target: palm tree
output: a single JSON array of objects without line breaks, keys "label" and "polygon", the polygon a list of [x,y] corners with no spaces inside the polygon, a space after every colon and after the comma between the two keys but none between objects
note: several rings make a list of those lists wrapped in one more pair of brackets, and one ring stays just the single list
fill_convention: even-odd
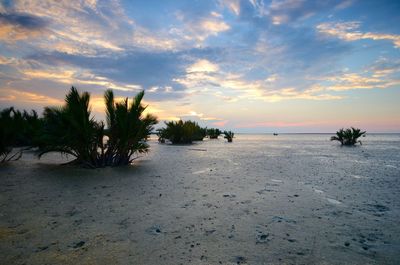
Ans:
[{"label": "palm tree", "polygon": [[165,129],[161,128],[156,130],[157,131],[156,135],[158,136],[158,142],[161,143],[165,143],[166,140]]},{"label": "palm tree", "polygon": [[366,132],[359,129],[358,129],[351,127],[352,128],[343,129],[343,128],[336,132],[336,135],[331,137],[331,141],[335,140],[340,142],[341,144],[342,145],[351,146],[356,144],[357,143],[363,144],[358,139],[359,137],[364,136]]},{"label": "palm tree", "polygon": [[[193,122],[195,128],[195,132],[193,136],[193,141],[203,141],[207,134],[207,128],[203,128],[199,126],[196,122]],[[187,121],[190,122],[192,121]]]},{"label": "palm tree", "polygon": [[224,138],[225,138],[229,141],[227,142],[232,142],[234,137],[234,133],[231,131],[224,131]]},{"label": "palm tree", "polygon": [[128,105],[128,99],[116,103],[114,100],[114,95],[111,90],[107,90],[104,96],[106,105],[107,129],[105,129],[104,123],[95,121],[91,114],[89,105],[90,97],[89,92],[79,93],[75,87],[72,87],[65,100],[67,105],[57,108],[45,108],[44,115],[44,124],[43,135],[41,139],[40,152],[39,157],[48,152],[59,152],[71,155],[75,158],[74,163],[81,164],[90,167],[99,167],[125,165],[133,162],[132,156],[138,153],[143,153],[148,151],[148,145],[146,141],[157,121],[155,117],[147,113],[145,117],[143,113],[146,108],[141,103],[144,93],[143,91],[136,95],[132,103]]},{"label": "palm tree", "polygon": [[104,125],[95,121],[91,115],[91,111],[89,106],[90,96],[87,92],[80,94],[75,87],[72,87],[65,99],[66,104],[62,107],[46,107],[44,111],[44,131],[41,140],[39,157],[48,152],[59,152],[71,155],[76,158],[73,163],[82,164],[90,167],[94,167],[98,166],[98,156],[97,149],[100,141],[102,143]]},{"label": "palm tree", "polygon": [[[36,111],[32,110],[31,114],[24,110],[23,112],[22,112],[11,107],[5,109],[0,112],[0,162],[15,160],[18,160],[22,155],[23,151],[32,147],[37,146],[37,138],[40,133],[42,126],[42,120],[38,116]],[[19,148],[18,151],[11,155],[13,147],[26,147],[24,148]]]},{"label": "palm tree", "polygon": [[128,98],[116,103],[114,100],[114,96],[112,90],[107,90],[104,95],[106,107],[107,125],[106,135],[108,138],[107,150],[105,153],[105,165],[125,165],[131,163],[133,159],[131,159],[132,156],[139,153],[147,153],[149,147],[146,141],[154,128],[153,126],[157,123],[157,118],[151,114],[143,115],[146,107],[141,104],[144,95],[144,91],[138,93],[131,103],[132,104],[128,104]]},{"label": "palm tree", "polygon": [[20,146],[36,147],[38,144],[38,139],[40,136],[42,132],[43,126],[43,119],[39,117],[36,111],[32,110],[30,113],[24,110],[22,114],[23,124],[23,129],[21,133],[22,134],[17,144]]},{"label": "palm tree", "polygon": [[21,146],[28,147],[33,147],[37,146],[37,141],[42,129],[43,125],[43,120],[39,118],[38,113],[34,110],[28,112],[25,110],[22,112],[13,108],[12,109],[12,125],[15,129],[15,139],[14,146],[23,147]]}]

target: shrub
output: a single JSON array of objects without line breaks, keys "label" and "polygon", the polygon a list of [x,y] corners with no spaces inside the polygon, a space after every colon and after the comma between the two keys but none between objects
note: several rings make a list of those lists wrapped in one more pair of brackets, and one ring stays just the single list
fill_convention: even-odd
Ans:
[{"label": "shrub", "polygon": [[219,135],[223,134],[222,133],[219,129],[211,128],[209,129],[207,129],[207,135],[208,135],[210,139],[217,139]]},{"label": "shrub", "polygon": [[22,152],[26,149],[20,149],[12,155],[13,147],[20,147],[24,146],[29,148],[38,145],[38,136],[40,135],[42,128],[42,121],[34,110],[30,113],[26,111],[21,112],[11,107],[0,111],[0,162],[3,162],[13,160],[18,160],[22,156]]},{"label": "shrub", "polygon": [[136,95],[130,105],[127,98],[121,102],[115,102],[112,90],[107,90],[104,96],[106,105],[107,125],[106,130],[104,123],[95,121],[91,115],[91,111],[89,106],[90,96],[88,92],[79,93],[76,88],[72,87],[65,100],[65,106],[53,108],[45,107],[44,116],[44,126],[41,140],[39,157],[48,152],[59,152],[71,155],[76,159],[72,162],[94,168],[97,167],[126,165],[133,161],[132,156],[138,153],[143,153],[148,151],[148,146],[146,140],[157,121],[155,117],[149,114],[144,117],[143,113],[146,107],[142,106],[141,101],[144,95],[143,91]]},{"label": "shrub", "polygon": [[190,121],[184,121],[180,120],[176,121],[165,122],[166,128],[159,129],[157,134],[160,142],[165,142],[166,139],[170,141],[174,144],[189,144],[195,141],[203,140],[205,136],[205,129],[200,127],[196,122]]},{"label": "shrub", "polygon": [[145,111],[146,107],[141,104],[141,102],[144,96],[144,91],[138,93],[130,105],[128,103],[128,99],[116,103],[114,100],[114,96],[112,90],[107,90],[104,97],[105,97],[107,120],[107,129],[106,134],[109,139],[107,145],[107,150],[105,153],[105,165],[121,165],[131,163],[131,156],[137,153],[146,153],[149,147],[146,141],[153,130],[153,126],[157,123],[156,117],[150,114],[144,116],[143,112]]},{"label": "shrub", "polygon": [[162,127],[161,129],[157,129],[157,133],[156,134],[158,137],[158,142],[161,143],[165,143],[166,139],[166,134],[164,129]]},{"label": "shrub", "polygon": [[14,110],[12,108],[3,109],[0,113],[0,161],[2,162],[19,159],[22,153],[15,153],[11,155],[14,146],[16,141],[16,137],[17,129],[14,123],[12,114]]},{"label": "shrub", "polygon": [[335,140],[340,142],[342,146],[343,145],[350,146],[355,145],[358,141],[358,143],[362,144],[361,141],[358,140],[358,138],[364,135],[365,135],[366,132],[364,130],[363,132],[359,129],[358,129],[351,127],[352,128],[343,129],[343,128],[336,132],[336,135],[331,137],[331,141]]},{"label": "shrub", "polygon": [[234,133],[231,131],[224,131],[224,138],[226,138],[228,142],[232,142],[234,137]]}]

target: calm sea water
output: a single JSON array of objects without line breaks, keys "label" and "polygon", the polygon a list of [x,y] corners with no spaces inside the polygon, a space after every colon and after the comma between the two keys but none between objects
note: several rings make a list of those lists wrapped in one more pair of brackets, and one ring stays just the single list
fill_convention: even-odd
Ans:
[{"label": "calm sea water", "polygon": [[[227,143],[225,139],[222,136],[216,140],[205,139],[204,141],[196,142],[192,145],[184,147],[189,148],[222,149],[226,151],[232,149],[240,149],[263,150],[268,149],[272,150],[285,149],[301,150],[302,149],[313,149],[321,151],[338,151],[338,149],[336,148],[352,150],[352,147],[342,147],[338,141],[330,141],[330,137],[334,134],[280,134],[277,136],[270,134],[236,134],[233,143]],[[400,133],[395,133],[393,134],[368,134],[364,137],[358,138],[363,142],[361,146],[358,143],[353,149],[358,150],[357,148],[362,146],[364,150],[375,150],[400,151]],[[153,148],[157,145],[157,136],[152,136],[150,141]]]},{"label": "calm sea water", "polygon": [[[331,134],[280,134],[277,136],[270,134],[236,134],[232,143],[229,143],[222,137],[216,140],[205,139],[204,141],[195,142],[193,145],[178,145],[158,144],[156,136],[153,136],[150,142],[150,153],[146,156],[147,159],[156,161],[166,156],[172,156],[179,161],[185,156],[190,156],[194,155],[203,158],[212,158],[219,161],[221,158],[239,160],[252,159],[262,161],[269,157],[281,157],[290,164],[291,159],[303,159],[308,157],[311,159],[324,157],[327,159],[339,158],[357,162],[372,163],[378,162],[383,165],[388,164],[400,169],[400,134],[369,134],[365,137],[361,137],[362,145],[357,144],[353,147],[341,146],[339,142],[335,141],[330,141]],[[192,150],[203,151],[198,154],[193,154]]]}]

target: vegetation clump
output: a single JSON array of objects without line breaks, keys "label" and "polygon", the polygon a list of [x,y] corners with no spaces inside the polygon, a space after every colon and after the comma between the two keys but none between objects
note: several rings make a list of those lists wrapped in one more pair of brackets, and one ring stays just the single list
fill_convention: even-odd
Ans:
[{"label": "vegetation clump", "polygon": [[225,131],[223,132],[218,129],[213,128],[201,127],[195,122],[190,120],[186,121],[178,120],[180,121],[173,121],[165,122],[166,127],[157,130],[158,141],[161,143],[165,143],[168,139],[172,144],[190,144],[194,141],[202,141],[205,137],[209,137],[211,139],[217,139],[220,134],[225,133],[224,139],[225,138],[229,141],[227,142],[232,142],[233,137],[234,133],[230,131],[229,132]]},{"label": "vegetation clump", "polygon": [[231,131],[224,131],[224,138],[227,139],[228,142],[232,142],[234,137],[234,133]]},{"label": "vegetation clump", "polygon": [[222,133],[219,129],[211,128],[209,129],[207,129],[207,136],[211,139],[217,139]]},{"label": "vegetation clump", "polygon": [[160,143],[164,143],[166,142],[166,138],[165,131],[163,128],[155,130],[157,131],[156,135],[158,136],[158,142]]},{"label": "vegetation clump", "polygon": [[135,159],[134,155],[147,152],[149,147],[146,141],[153,129],[153,125],[157,124],[157,119],[150,114],[144,115],[144,110],[147,108],[141,104],[144,95],[143,91],[136,95],[130,104],[127,97],[120,102],[115,102],[113,93],[110,89],[105,92],[104,97],[106,106],[107,128],[103,122],[97,122],[92,116],[89,104],[90,98],[90,94],[86,92],[81,93],[73,86],[65,99],[65,105],[61,107],[46,107],[44,111],[44,125],[41,140],[39,157],[48,152],[59,152],[71,155],[75,158],[74,163],[94,168],[99,167],[126,165],[131,163]]},{"label": "vegetation clump", "polygon": [[[13,160],[17,160],[22,156],[22,152],[28,148],[38,145],[38,140],[42,127],[42,120],[38,116],[37,112],[33,110],[29,113],[25,110],[22,112],[11,107],[0,111],[0,162],[4,162]],[[13,153],[13,147],[28,147],[17,149],[19,150]]]},{"label": "vegetation clump", "polygon": [[167,140],[171,141],[172,144],[190,144],[194,141],[201,141],[205,136],[205,129],[200,127],[196,122],[190,121],[184,121],[180,120],[178,121],[173,121],[165,122],[166,127],[158,130],[157,134],[159,138],[159,142],[163,143]]},{"label": "vegetation clump", "polygon": [[14,125],[12,113],[13,113],[13,108],[8,108],[0,111],[0,156],[1,162],[9,161],[14,159],[18,159],[21,154],[19,153],[15,153],[10,156],[12,152],[14,144],[15,144],[16,128]]},{"label": "vegetation clump", "polygon": [[331,137],[331,141],[338,141],[342,144],[340,145],[352,146],[358,143],[363,144],[358,139],[359,137],[364,136],[366,132],[364,131],[359,130],[361,129],[350,127],[352,128],[343,129],[343,128],[336,132],[336,135]]}]

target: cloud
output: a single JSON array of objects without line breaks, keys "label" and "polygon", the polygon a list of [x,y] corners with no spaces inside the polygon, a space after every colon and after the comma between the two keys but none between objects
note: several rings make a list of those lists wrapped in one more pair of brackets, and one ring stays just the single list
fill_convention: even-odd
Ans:
[{"label": "cloud", "polygon": [[299,90],[292,87],[273,90],[268,90],[263,93],[262,97],[265,101],[274,102],[278,102],[284,100],[291,100],[295,99],[299,100],[338,100],[343,98],[343,96],[335,95],[328,93],[322,88],[318,86],[313,86],[304,90]]},{"label": "cloud", "polygon": [[[2,6],[3,13],[0,18],[0,22],[5,21],[0,29],[0,37],[10,42],[29,39],[40,36],[43,38],[36,38],[32,46],[48,51],[56,51],[71,54],[78,54],[94,56],[102,55],[106,52],[111,53],[116,53],[138,48],[148,50],[170,50],[175,49],[181,45],[177,37],[167,31],[153,32],[140,25],[125,14],[125,10],[118,1],[97,1],[93,0],[73,1],[60,0],[55,2],[48,0],[37,1],[19,0],[8,6]],[[213,24],[215,30],[219,31],[218,24]]]},{"label": "cloud", "polygon": [[212,33],[212,35],[216,35],[220,32],[222,32],[230,29],[230,26],[226,23],[224,21],[220,21],[213,19],[206,19],[200,22],[200,28],[204,31],[208,31]]},{"label": "cloud", "polygon": [[[251,46],[252,52],[248,50],[243,52],[239,51],[234,56],[243,56],[246,62],[251,62],[250,68],[259,69],[263,69],[267,73],[274,73],[282,76],[281,81],[287,80],[285,86],[292,86],[289,80],[294,80],[294,76],[299,79],[312,72],[317,72],[330,71],[343,56],[349,54],[352,50],[351,45],[336,39],[326,38],[321,38],[315,31],[308,27],[299,26],[294,28],[285,26],[285,29],[276,27],[272,27],[267,31],[262,32],[258,37],[255,43]],[[328,60],[331,64],[325,64]]]},{"label": "cloud", "polygon": [[218,65],[211,62],[205,59],[198,59],[194,64],[190,66],[187,70],[188,73],[205,72],[207,73],[212,72],[217,72],[219,69]]},{"label": "cloud", "polygon": [[230,121],[226,120],[221,121],[213,122],[212,125],[218,127],[222,127],[226,126],[226,124]]},{"label": "cloud", "polygon": [[240,0],[220,0],[220,3],[221,5],[229,10],[237,16],[240,14]]},{"label": "cloud", "polygon": [[[276,75],[272,75],[264,79],[251,80],[247,80],[240,74],[236,74],[225,72],[216,64],[205,60],[199,60],[193,66],[189,66],[184,77],[175,79],[175,81],[183,85],[188,88],[188,93],[199,95],[200,94],[210,95],[228,102],[233,102],[245,99],[258,100],[270,102],[276,102],[284,100],[296,99],[317,100],[330,100],[341,99],[343,96],[333,95],[326,92],[323,88],[314,86],[303,90],[295,87],[280,87],[275,85]],[[193,71],[194,66],[197,71]]]},{"label": "cloud", "polygon": [[396,48],[400,48],[400,35],[392,34],[380,33],[366,32],[362,32],[358,30],[360,27],[361,23],[357,21],[352,21],[348,22],[340,22],[336,23],[332,22],[322,23],[316,26],[316,29],[321,33],[330,36],[336,37],[343,40],[347,41],[368,40],[388,40],[392,42]]},{"label": "cloud", "polygon": [[381,57],[368,67],[367,67],[366,71],[370,71],[373,75],[371,76],[379,78],[394,74],[400,74],[400,60],[398,59],[390,59],[383,57]]},{"label": "cloud", "polygon": [[181,97],[180,93],[170,93],[173,92],[178,92],[184,89],[181,85],[172,80],[186,71],[182,68],[186,65],[186,60],[182,54],[171,52],[160,52],[156,53],[152,52],[139,51],[137,52],[131,52],[118,56],[111,56],[95,57],[80,55],[72,55],[59,53],[39,54],[29,57],[30,59],[35,60],[47,65],[57,65],[57,67],[66,67],[83,69],[94,75],[91,77],[101,77],[106,79],[110,82],[129,85],[130,84],[138,85],[144,89],[158,88],[156,93],[150,95],[162,99],[163,94],[168,97],[174,96]]},{"label": "cloud", "polygon": [[364,67],[364,69],[358,72],[351,72],[347,70],[337,72],[317,78],[315,78],[320,80],[319,85],[329,91],[344,91],[348,90],[371,89],[381,89],[393,87],[400,85],[400,61],[395,59],[390,59],[382,57],[369,65]]},{"label": "cloud", "polygon": [[344,9],[349,7],[354,4],[354,2],[357,0],[345,0],[339,3],[334,7],[337,9]]},{"label": "cloud", "polygon": [[317,1],[297,0],[272,0],[269,6],[266,6],[260,3],[260,1],[251,0],[250,2],[259,4],[252,4],[257,11],[260,16],[265,16],[269,18],[273,25],[280,25],[305,20],[316,15],[316,14],[329,11],[333,9],[343,9],[351,6],[353,1],[345,0],[344,1],[338,0]]},{"label": "cloud", "polygon": [[232,28],[223,20],[223,18],[215,16],[210,13],[204,16],[200,17],[190,17],[186,14],[178,12],[177,17],[181,24],[175,26],[169,31],[172,37],[178,41],[181,47],[201,47],[208,38],[213,36],[217,36],[221,33],[227,31]]},{"label": "cloud", "polygon": [[[12,3],[12,5],[2,5],[3,21],[7,18],[8,26],[2,29],[2,37],[8,41],[18,41],[40,36],[43,38],[36,38],[31,45],[35,47],[50,50],[61,49],[62,52],[94,54],[99,50],[123,51],[121,39],[116,29],[126,27],[122,10],[118,6],[115,1],[109,3],[108,7],[112,11],[107,11],[104,6],[94,1],[50,1],[46,0],[40,1],[20,0]],[[10,27],[12,24],[12,29],[15,34],[6,34]],[[112,38],[107,38],[105,34],[111,30]]]},{"label": "cloud", "polygon": [[0,38],[8,42],[27,40],[32,41],[23,43],[41,51],[55,51],[69,54],[82,55],[94,57],[114,53],[120,53],[139,50],[152,51],[175,51],[202,46],[209,37],[216,36],[223,32],[228,31],[230,27],[220,14],[216,17],[217,12],[210,12],[211,4],[198,4],[185,6],[186,9],[166,26],[156,29],[150,29],[127,16],[124,8],[119,1],[69,1],[63,0],[54,2],[49,0],[38,1],[24,0],[18,0],[9,5],[0,4]]},{"label": "cloud", "polygon": [[235,124],[235,128],[257,128],[272,127],[277,128],[296,127],[305,127],[307,126],[324,124],[327,122],[297,122],[277,121],[270,121],[268,122],[262,122],[244,123],[240,123],[236,125]]},{"label": "cloud", "polygon": [[17,27],[20,27],[32,30],[36,30],[41,29],[47,26],[47,22],[43,19],[39,17],[27,14],[21,13],[8,14],[4,14],[0,13],[0,23],[5,24],[11,24]]},{"label": "cloud", "polygon": [[331,77],[326,80],[334,84],[326,85],[326,89],[329,90],[340,91],[362,89],[368,89],[387,88],[395,86],[400,85],[400,79],[395,79],[387,78],[386,73],[382,75],[382,72],[380,72],[379,75],[362,75],[355,73],[345,73],[342,75]]},{"label": "cloud", "polygon": [[188,96],[190,92],[187,87],[175,80],[180,77],[186,75],[186,71],[190,70],[193,74],[197,73],[217,71],[219,66],[206,59],[196,59],[196,56],[216,53],[212,50],[200,50],[196,49],[181,53],[169,52],[152,52],[142,51],[126,53],[117,57],[105,55],[101,57],[97,57],[51,52],[53,53],[38,53],[22,59],[0,56],[0,65],[7,68],[13,75],[6,75],[6,71],[2,71],[5,75],[2,80],[9,85],[17,82],[20,86],[35,87],[44,82],[51,83],[54,88],[62,89],[74,85],[81,89],[97,93],[109,88],[122,91],[125,96],[142,89],[146,90],[146,98],[152,101],[159,101],[178,100]]},{"label": "cloud", "polygon": [[55,69],[50,71],[48,70],[27,70],[22,73],[28,78],[33,79],[51,80],[53,81],[63,83],[67,85],[73,85],[77,86],[84,85],[90,85],[93,87],[99,87],[103,89],[111,89],[129,92],[142,90],[142,87],[140,85],[132,84],[126,84],[114,81],[111,80],[105,77],[95,75],[86,70],[69,70]]},{"label": "cloud", "polygon": [[149,30],[139,26],[136,26],[132,36],[133,43],[139,47],[145,50],[150,50],[148,51],[157,50],[162,51],[175,50],[179,48],[181,44],[179,40],[165,34],[160,33],[156,34],[152,34]]},{"label": "cloud", "polygon": [[85,69],[77,66],[66,65],[61,63],[61,65],[50,65],[45,60],[41,61],[32,58],[28,59],[16,59],[18,58],[0,56],[0,65],[3,65],[3,70],[7,69],[15,74],[14,76],[10,75],[1,76],[3,80],[8,82],[8,84],[22,81],[28,83],[35,80],[49,81],[61,84],[65,84],[67,86],[73,85],[78,86],[90,86],[92,90],[96,88],[102,90],[109,89],[113,89],[127,92],[138,91],[142,89],[141,86],[132,82],[126,83],[113,80],[103,76],[92,73],[89,69]]},{"label": "cloud", "polygon": [[10,65],[14,63],[16,59],[15,58],[11,58],[0,55],[0,65]]},{"label": "cloud", "polygon": [[23,13],[16,13],[10,14],[4,13],[0,13],[0,40],[11,43],[18,41],[36,37],[44,33],[45,29],[48,24],[47,21],[37,16],[32,15]]},{"label": "cloud", "polygon": [[222,121],[220,120],[222,119],[211,116],[206,116],[206,115],[202,113],[198,113],[195,111],[191,111],[188,113],[180,115],[183,118],[189,119],[192,118],[196,118],[203,121]]},{"label": "cloud", "polygon": [[[159,116],[166,119],[186,116],[211,125],[212,119],[233,124],[229,113],[230,109],[241,109],[246,105],[262,109],[266,102],[336,100],[364,93],[363,89],[378,89],[398,86],[400,64],[397,59],[398,35],[386,34],[376,30],[361,30],[361,23],[356,21],[334,23],[327,22],[327,18],[344,19],[351,10],[356,17],[365,18],[364,26],[378,29],[397,21],[392,15],[390,22],[373,18],[364,9],[357,6],[350,0],[309,1],[301,0],[264,1],[260,0],[172,1],[162,1],[156,5],[151,1],[87,0],[78,1],[26,0],[4,1],[0,5],[0,37],[2,52],[0,59],[0,89],[16,90],[61,99],[71,85],[92,93],[94,101],[102,104],[101,95],[106,88],[114,88],[123,96],[130,96],[140,89],[146,90],[146,99]],[[368,51],[350,43],[361,40],[380,40],[395,44],[395,48],[376,46],[370,46]],[[12,99],[17,103],[22,94],[11,93],[8,97],[4,92],[1,97],[3,101]],[[382,10],[395,9],[382,4]],[[211,106],[219,111],[208,113]],[[370,62],[380,56],[386,56],[372,63]],[[281,104],[266,104],[277,106]]]},{"label": "cloud", "polygon": [[44,105],[58,105],[62,104],[63,101],[59,99],[40,94],[25,91],[21,91],[17,89],[3,89],[1,90],[0,91],[0,101],[3,104],[9,103],[12,104],[18,99],[18,102],[23,103],[27,103]]}]

